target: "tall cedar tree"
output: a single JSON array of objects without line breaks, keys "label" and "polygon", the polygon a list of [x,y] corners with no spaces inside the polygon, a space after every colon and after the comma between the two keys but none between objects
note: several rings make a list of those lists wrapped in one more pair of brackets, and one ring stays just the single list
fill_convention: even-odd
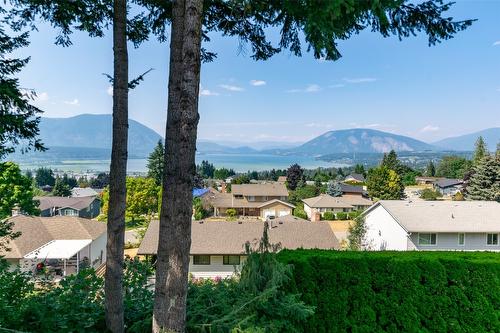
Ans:
[{"label": "tall cedar tree", "polygon": [[473,167],[473,172],[468,181],[466,193],[466,198],[469,200],[485,200],[489,201],[494,200],[500,201],[500,160],[487,154]]},{"label": "tall cedar tree", "polygon": [[436,171],[435,166],[433,162],[434,161],[429,161],[428,166],[427,164],[426,173],[425,171],[426,176],[430,177],[434,177],[436,175]]},{"label": "tall cedar tree", "polygon": [[157,186],[162,185],[162,181],[164,169],[164,146],[161,138],[154,149],[151,153],[148,158],[147,166],[148,172],[148,177],[154,179]]},{"label": "tall cedar tree", "polygon": [[[407,3],[403,1],[381,0],[368,0],[356,1],[346,0],[315,2],[278,1],[258,0],[252,2],[207,0],[203,8],[203,40],[209,41],[208,32],[218,31],[225,35],[238,36],[241,42],[249,42],[252,47],[252,59],[264,60],[283,50],[289,49],[294,54],[300,56],[302,51],[300,34],[304,33],[306,42],[316,58],[335,60],[341,57],[336,41],[346,39],[369,27],[385,36],[396,35],[401,39],[422,31],[428,35],[430,45],[452,38],[454,34],[470,25],[472,20],[456,22],[451,18],[443,18],[442,14],[450,8],[451,4],[446,4],[441,1],[426,1],[417,5]],[[199,31],[192,31],[192,35],[183,35],[194,43],[190,45],[178,38],[184,34],[178,28],[193,27],[202,14],[197,10],[202,1],[175,1],[137,0],[150,9],[149,18],[154,32],[164,39],[167,25],[172,23],[170,64],[169,103],[166,137],[168,141],[164,185],[176,185],[167,191],[164,186],[158,255],[164,259],[158,261],[155,306],[154,331],[158,331],[162,328],[174,331],[184,331],[185,307],[189,254],[191,211],[191,185],[195,172],[194,161],[198,112],[191,108],[197,105],[198,95],[192,101],[193,75],[199,79],[198,67],[181,71],[181,59],[185,65],[193,61],[193,54],[185,54],[187,46],[190,52],[199,52],[204,60],[212,60],[215,54],[201,48],[196,37],[201,37]],[[281,32],[281,39],[276,47],[266,39],[265,28],[275,28]],[[181,100],[184,93],[188,110],[171,103]],[[167,287],[157,285],[165,280]],[[174,231],[176,237],[168,233],[168,229]],[[182,87],[181,81],[186,81],[187,87]],[[193,45],[199,50],[192,50]],[[184,116],[175,115],[182,112]]]},{"label": "tall cedar tree", "polygon": [[64,183],[64,182],[61,178],[57,177],[55,181],[55,184],[52,191],[52,195],[62,197],[67,197],[71,195],[71,191],[68,185]]},{"label": "tall cedar tree", "polygon": [[485,142],[482,136],[479,136],[475,144],[475,149],[473,157],[473,164],[476,165],[481,162],[482,159],[487,155],[488,155],[488,150]]},{"label": "tall cedar tree", "polygon": [[43,111],[30,104],[36,96],[34,92],[23,89],[19,86],[19,82],[15,75],[19,73],[28,62],[30,58],[18,59],[9,57],[9,54],[17,49],[28,46],[28,33],[22,33],[15,37],[11,37],[5,33],[3,24],[11,22],[5,18],[6,10],[0,7],[0,159],[11,153],[15,152],[17,145],[24,144],[21,148],[21,152],[25,152],[32,149],[40,151],[46,150],[41,142],[37,137],[39,133],[38,125],[40,120],[39,114]]}]

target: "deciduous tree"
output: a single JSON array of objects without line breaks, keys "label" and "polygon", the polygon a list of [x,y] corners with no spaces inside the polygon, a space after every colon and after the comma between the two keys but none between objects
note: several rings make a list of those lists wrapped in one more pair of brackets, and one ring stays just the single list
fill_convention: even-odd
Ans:
[{"label": "deciduous tree", "polygon": [[298,186],[299,182],[303,180],[304,176],[303,175],[303,169],[297,164],[292,164],[287,170],[287,186],[291,191],[295,190]]},{"label": "deciduous tree", "polygon": [[0,220],[10,216],[13,208],[17,205],[23,213],[34,215],[39,213],[36,202],[33,201],[32,181],[21,173],[18,165],[12,162],[4,162],[0,164]]}]

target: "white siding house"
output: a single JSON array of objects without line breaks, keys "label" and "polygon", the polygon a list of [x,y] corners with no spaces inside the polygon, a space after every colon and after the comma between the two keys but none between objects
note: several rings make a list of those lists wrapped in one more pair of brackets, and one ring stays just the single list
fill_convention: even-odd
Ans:
[{"label": "white siding house", "polygon": [[369,250],[427,250],[490,251],[500,251],[500,203],[480,201],[420,201],[416,202],[402,201],[387,201],[383,200],[378,202],[362,214],[367,230],[366,236],[364,240],[365,248]]}]

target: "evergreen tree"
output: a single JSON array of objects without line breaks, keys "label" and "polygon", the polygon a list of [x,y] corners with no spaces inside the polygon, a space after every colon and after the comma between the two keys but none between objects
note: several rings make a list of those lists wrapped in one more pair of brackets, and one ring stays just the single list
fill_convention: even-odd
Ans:
[{"label": "evergreen tree", "polygon": [[147,166],[148,172],[148,177],[153,179],[157,185],[161,185],[162,181],[163,174],[164,168],[164,147],[161,138],[154,149],[151,153],[148,158]]},{"label": "evergreen tree", "polygon": [[71,196],[71,191],[68,185],[64,183],[62,179],[58,177],[55,181],[55,184],[52,191],[52,195],[62,197],[67,197]]},{"label": "evergreen tree", "polygon": [[25,67],[29,60],[29,58],[20,59],[11,57],[10,54],[20,48],[28,46],[28,33],[23,33],[14,37],[7,35],[2,24],[9,23],[7,18],[3,17],[6,10],[0,7],[0,47],[0,160],[6,155],[14,152],[19,144],[24,144],[21,149],[21,153],[32,149],[40,151],[45,150],[42,143],[37,137],[39,133],[38,125],[40,120],[39,114],[43,112],[30,104],[37,95],[32,91],[26,91],[19,86],[19,81],[15,76]]},{"label": "evergreen tree", "polygon": [[500,200],[500,162],[488,154],[487,153],[473,168],[473,173],[468,182],[466,190],[466,200]]},{"label": "evergreen tree", "polygon": [[365,165],[360,164],[356,164],[354,168],[354,173],[360,174],[364,176],[366,176],[366,172],[364,166]]},{"label": "evergreen tree", "polygon": [[293,164],[288,168],[287,173],[287,185],[290,190],[294,190],[298,187],[299,183],[299,182],[303,181],[303,169],[297,164]]},{"label": "evergreen tree", "polygon": [[432,160],[428,163],[425,174],[429,177],[434,177],[436,175],[436,171],[435,166]]},{"label": "evergreen tree", "polygon": [[495,155],[495,158],[498,160],[500,160],[500,142],[498,143],[497,143]]},{"label": "evergreen tree", "polygon": [[342,196],[343,192],[341,187],[340,182],[336,181],[329,181],[328,184],[326,193],[331,196],[335,197],[339,197]]},{"label": "evergreen tree", "polygon": [[475,144],[475,149],[473,157],[473,164],[476,165],[487,155],[489,154],[488,151],[486,144],[482,136],[481,137],[480,135]]},{"label": "evergreen tree", "polygon": [[54,177],[52,169],[46,168],[40,168],[36,170],[35,178],[37,186],[46,186],[44,185],[54,186],[55,184],[55,177]]},{"label": "evergreen tree", "polygon": [[395,171],[390,169],[385,166],[380,166],[369,170],[367,180],[367,186],[370,197],[377,199],[384,200],[399,200],[404,198],[404,186],[400,177]]}]

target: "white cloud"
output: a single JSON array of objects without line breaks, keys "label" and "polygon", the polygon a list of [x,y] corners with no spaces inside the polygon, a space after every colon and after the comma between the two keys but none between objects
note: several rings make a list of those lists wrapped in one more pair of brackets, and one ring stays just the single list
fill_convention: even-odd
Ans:
[{"label": "white cloud", "polygon": [[419,131],[424,132],[434,132],[439,130],[440,128],[439,126],[429,125],[428,125],[424,127]]},{"label": "white cloud", "polygon": [[113,86],[109,86],[106,91],[109,96],[113,96]]},{"label": "white cloud", "polygon": [[321,88],[319,85],[315,84],[309,84],[308,86],[303,89],[294,89],[286,90],[287,93],[297,93],[301,92],[308,93],[313,93],[318,92],[322,89]]},{"label": "white cloud", "polygon": [[361,78],[344,78],[343,80],[348,83],[356,84],[361,83],[367,83],[377,81],[377,79],[376,78],[368,77],[363,77]]},{"label": "white cloud", "polygon": [[212,91],[211,91],[208,89],[202,89],[204,88],[200,89],[200,96],[218,96],[219,94],[219,93]]},{"label": "white cloud", "polygon": [[495,41],[492,45],[493,46],[499,46],[500,44],[500,39],[499,41]]},{"label": "white cloud", "polygon": [[250,80],[250,84],[253,86],[261,86],[266,85],[266,81],[262,80]]},{"label": "white cloud", "polygon": [[64,101],[64,104],[75,106],[79,106],[80,105],[79,100],[75,98],[76,99],[74,99],[71,101]]},{"label": "white cloud", "polygon": [[231,85],[222,84],[218,86],[229,91],[238,92],[244,91],[244,89],[242,87]]}]

